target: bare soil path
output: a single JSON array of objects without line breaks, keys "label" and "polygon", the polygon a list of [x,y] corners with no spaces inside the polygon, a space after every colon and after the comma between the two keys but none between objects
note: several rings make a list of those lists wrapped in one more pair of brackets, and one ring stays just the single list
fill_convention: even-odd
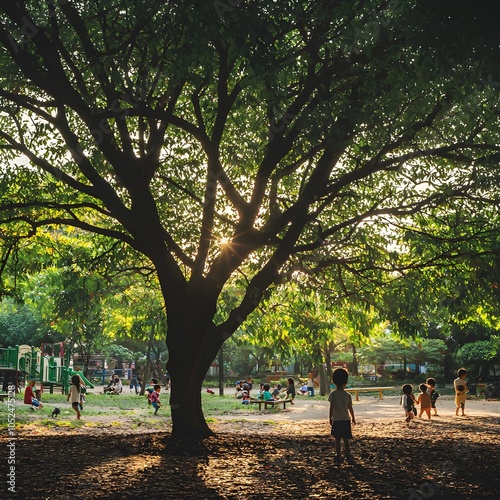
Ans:
[{"label": "bare soil path", "polygon": [[170,440],[170,420],[163,416],[164,430],[148,426],[152,414],[121,415],[119,419],[102,415],[88,415],[85,426],[78,428],[57,427],[48,429],[29,425],[21,429],[13,441],[4,433],[0,438],[3,479],[8,449],[14,441],[15,459],[15,494],[8,491],[8,482],[4,479],[0,491],[0,498],[54,499],[225,499],[230,500],[267,499],[496,499],[500,490],[500,401],[469,400],[466,405],[467,417],[455,417],[453,397],[444,396],[437,401],[440,416],[430,420],[416,419],[409,424],[404,423],[398,397],[363,397],[354,407],[357,419],[352,446],[355,464],[335,464],[333,442],[329,435],[327,402],[300,397],[291,409],[254,411],[243,408],[232,413],[211,418],[210,425],[217,435],[189,448],[176,448]]},{"label": "bare soil path", "polygon": [[[259,412],[240,410],[237,415],[247,419],[260,421],[272,419],[278,421],[328,421],[329,404],[327,400],[318,400],[304,396],[296,398],[293,406],[287,405],[286,410],[278,409],[270,409]],[[400,396],[386,396],[381,400],[374,396],[360,396],[360,402],[352,402],[357,421],[386,419],[391,420],[400,418],[403,414],[400,403]],[[496,400],[488,401],[482,398],[467,399],[466,415],[478,417],[485,416],[495,417],[500,415],[500,401]],[[437,401],[438,419],[455,418],[455,405],[453,396],[443,396]],[[216,418],[224,420],[236,418],[232,415],[223,415]]]}]

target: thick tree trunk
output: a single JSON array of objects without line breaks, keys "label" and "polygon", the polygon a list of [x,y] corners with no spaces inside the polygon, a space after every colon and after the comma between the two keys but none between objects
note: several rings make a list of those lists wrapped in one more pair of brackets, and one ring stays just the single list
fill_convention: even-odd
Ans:
[{"label": "thick tree trunk", "polygon": [[219,349],[218,360],[218,367],[219,389],[219,395],[222,396],[224,395],[224,354],[224,350],[223,346]]},{"label": "thick tree trunk", "polygon": [[294,374],[302,375],[301,374],[301,365],[300,361],[296,355],[294,365]]},{"label": "thick tree trunk", "polygon": [[326,371],[326,368],[322,362],[319,366],[320,391],[320,395],[323,396],[329,394],[329,383]]},{"label": "thick tree trunk", "polygon": [[172,417],[172,438],[177,439],[196,439],[208,437],[214,435],[206,422],[202,409],[201,396],[201,381],[198,382],[193,379],[188,377],[186,383],[181,375],[181,378],[176,377],[172,379],[170,404]]},{"label": "thick tree trunk", "polygon": [[140,392],[140,396],[145,396],[145,386],[149,383],[150,377],[150,358],[152,346],[154,335],[154,325],[152,325],[150,329],[150,336],[149,336],[145,367],[143,375],[143,381]]},{"label": "thick tree trunk", "polygon": [[167,364],[167,369],[171,376],[171,393],[170,402],[172,418],[172,439],[199,439],[213,435],[205,420],[202,409],[202,383],[211,364],[216,357],[220,347],[223,343],[222,337],[215,335],[211,321],[204,325],[200,324],[199,319],[192,312],[188,315],[184,315],[182,319],[169,317],[167,341],[169,352],[169,360]]},{"label": "thick tree trunk", "polygon": [[359,376],[358,366],[358,362],[357,355],[356,347],[353,343],[352,346],[353,359],[352,364],[352,375],[355,376]]},{"label": "thick tree trunk", "polygon": [[[168,363],[168,370],[171,376],[171,394],[170,401],[172,420],[172,437],[178,439],[194,438],[195,439],[207,437],[213,434],[206,422],[202,409],[202,401],[201,396],[203,380],[211,361],[205,364],[194,363],[195,359],[201,354],[199,347],[194,346],[189,352],[173,352]],[[176,358],[176,362],[171,361]]]},{"label": "thick tree trunk", "polygon": [[326,376],[328,383],[328,391],[329,389],[332,373],[331,352],[333,349],[333,343],[326,343],[325,348],[325,352],[326,372]]}]

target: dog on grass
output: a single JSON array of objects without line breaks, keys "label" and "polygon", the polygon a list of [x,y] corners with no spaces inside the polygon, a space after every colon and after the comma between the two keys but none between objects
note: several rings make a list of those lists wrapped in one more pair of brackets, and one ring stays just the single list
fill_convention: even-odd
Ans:
[{"label": "dog on grass", "polygon": [[56,407],[55,407],[52,412],[52,418],[54,418],[61,413],[61,412],[60,408]]}]

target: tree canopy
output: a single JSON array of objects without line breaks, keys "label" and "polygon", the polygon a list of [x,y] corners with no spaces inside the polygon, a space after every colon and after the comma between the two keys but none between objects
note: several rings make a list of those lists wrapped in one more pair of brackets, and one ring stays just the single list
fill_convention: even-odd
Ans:
[{"label": "tree canopy", "polygon": [[[493,226],[497,225],[499,136],[497,70],[498,36],[491,23],[496,13],[495,1],[472,6],[467,2],[389,1],[248,1],[228,6],[204,1],[19,1],[1,0],[0,5],[0,188],[0,230],[4,262],[24,239],[32,237],[42,227],[73,226],[119,243],[114,249],[129,247],[154,267],[165,302],[172,395],[173,435],[208,435],[197,388],[221,345],[253,312],[270,286],[301,273],[320,273],[326,268],[335,270],[338,294],[359,293],[359,285],[381,271],[399,273],[398,252],[409,244],[404,235],[420,221],[440,216],[443,223],[460,209],[462,214],[485,213]],[[238,275],[243,276],[240,298],[225,316],[215,319],[222,291]]]}]

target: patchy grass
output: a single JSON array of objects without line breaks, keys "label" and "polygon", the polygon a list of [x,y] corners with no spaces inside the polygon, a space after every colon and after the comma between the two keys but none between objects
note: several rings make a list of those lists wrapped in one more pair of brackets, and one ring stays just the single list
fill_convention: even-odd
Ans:
[{"label": "patchy grass", "polygon": [[66,420],[45,419],[38,422],[40,423],[40,424],[47,427],[72,427],[72,421]]},{"label": "patchy grass", "polygon": [[266,421],[262,421],[262,425],[273,426],[279,425],[278,424],[278,422],[271,420],[264,420]]},{"label": "patchy grass", "polygon": [[[165,427],[165,419],[171,418],[170,399],[170,394],[162,392],[160,396],[163,404],[157,416],[153,415],[154,409],[147,404],[147,398],[138,396],[134,394],[123,394],[116,396],[94,393],[87,393],[82,414],[84,424],[78,421],[70,403],[66,401],[67,396],[59,393],[52,394],[45,392],[42,397],[43,408],[35,411],[23,403],[23,394],[16,394],[15,417],[17,426],[37,424],[42,427],[51,428],[68,426],[73,427],[78,427],[82,425],[110,425],[117,427],[121,425],[120,420],[133,418],[134,425],[145,425],[155,427]],[[243,405],[233,394],[221,396],[213,395],[201,392],[203,412],[208,422],[216,421],[217,416],[231,414],[259,412],[257,405]],[[0,429],[7,429],[7,418],[9,404],[5,401],[0,407]],[[53,419],[51,415],[55,407],[60,408],[61,412],[59,416]],[[97,422],[85,422],[86,417],[97,418]]]}]

